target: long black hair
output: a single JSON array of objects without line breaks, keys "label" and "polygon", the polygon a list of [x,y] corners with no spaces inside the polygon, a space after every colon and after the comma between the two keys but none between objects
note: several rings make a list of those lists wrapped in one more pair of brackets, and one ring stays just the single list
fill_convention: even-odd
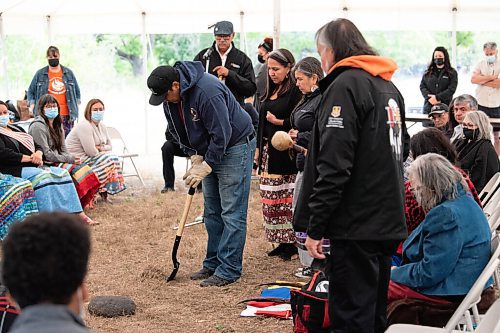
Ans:
[{"label": "long black hair", "polygon": [[364,55],[378,55],[376,51],[369,45],[359,30],[354,24],[354,23],[347,19],[339,18],[328,23],[321,27],[316,33],[316,41],[324,45],[333,50],[334,62],[338,62],[343,59],[353,56]]},{"label": "long black hair", "polygon": [[449,54],[446,48],[442,46],[437,46],[434,50],[432,54],[431,60],[426,71],[424,75],[431,75],[433,71],[437,71],[437,67],[434,62],[434,53],[438,51],[443,53],[444,55],[444,68],[443,68],[446,72],[450,73],[452,69],[452,66],[451,66]]},{"label": "long black hair", "polygon": [[62,127],[62,122],[59,113],[53,120],[52,126],[50,126],[50,123],[44,112],[45,105],[50,104],[56,104],[59,112],[60,112],[60,106],[56,98],[49,94],[44,94],[40,99],[38,103],[38,113],[44,120],[49,129],[49,134],[53,141],[56,149],[60,154],[62,151],[62,145],[64,138]]},{"label": "long black hair", "polygon": [[285,67],[289,67],[290,71],[289,73],[281,83],[282,84],[275,84],[269,77],[269,73],[267,73],[267,83],[266,90],[264,96],[260,99],[263,101],[270,98],[273,94],[277,92],[277,95],[280,96],[286,93],[290,90],[295,86],[295,79],[292,73],[292,69],[295,64],[295,60],[291,52],[286,49],[281,48],[276,50],[269,53],[268,59],[272,59],[276,61],[280,64]]}]

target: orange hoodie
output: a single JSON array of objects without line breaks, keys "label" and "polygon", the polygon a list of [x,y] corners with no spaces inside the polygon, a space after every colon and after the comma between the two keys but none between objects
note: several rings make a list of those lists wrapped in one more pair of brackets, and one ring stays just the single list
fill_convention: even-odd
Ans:
[{"label": "orange hoodie", "polygon": [[358,56],[353,56],[343,59],[336,63],[332,67],[328,72],[328,74],[332,72],[335,68],[342,67],[353,67],[362,69],[374,76],[379,76],[385,80],[390,81],[394,73],[398,68],[396,63],[392,59],[384,57],[379,56],[367,55],[360,55]]}]

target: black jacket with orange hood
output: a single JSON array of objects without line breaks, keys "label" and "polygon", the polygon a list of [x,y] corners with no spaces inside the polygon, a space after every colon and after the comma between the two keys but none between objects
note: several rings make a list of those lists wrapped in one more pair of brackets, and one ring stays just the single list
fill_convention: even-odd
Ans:
[{"label": "black jacket with orange hood", "polygon": [[403,161],[409,153],[409,137],[406,131],[404,112],[404,101],[402,95],[390,80],[397,67],[392,60],[377,56],[354,56],[342,60],[335,64],[326,77],[320,83],[322,98],[316,117],[304,172],[303,185],[294,215],[294,226],[297,231],[303,231],[307,228],[308,236],[317,240],[323,238],[357,240],[403,240],[407,235],[404,217],[404,200]]}]

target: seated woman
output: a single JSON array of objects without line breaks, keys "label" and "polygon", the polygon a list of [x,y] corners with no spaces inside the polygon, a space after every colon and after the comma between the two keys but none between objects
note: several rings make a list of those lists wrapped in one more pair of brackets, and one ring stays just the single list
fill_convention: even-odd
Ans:
[{"label": "seated woman", "polygon": [[32,185],[29,181],[0,173],[0,241],[6,236],[11,225],[17,222],[21,222],[30,215],[38,213],[38,209]]},{"label": "seated woman", "polygon": [[92,205],[96,194],[99,190],[100,184],[98,178],[88,165],[81,163],[79,159],[69,154],[66,148],[61,119],[59,113],[59,105],[56,99],[48,94],[44,94],[38,102],[38,114],[31,123],[29,129],[29,133],[33,138],[35,143],[40,146],[43,154],[43,159],[46,164],[57,166],[66,169],[72,177],[83,208]]},{"label": "seated woman", "polygon": [[30,181],[35,192],[35,198],[40,212],[46,212],[59,211],[71,213],[77,213],[86,223],[91,224],[95,223],[83,212],[75,187],[69,174],[65,169],[54,167],[43,167],[43,154],[39,146],[35,144],[32,137],[19,127],[8,123],[9,114],[6,104],[0,100],[0,172],[25,179]]},{"label": "seated woman", "polygon": [[440,302],[459,301],[468,293],[473,284],[489,261],[491,233],[484,213],[471,196],[467,194],[468,188],[461,173],[444,157],[433,152],[418,157],[411,165],[409,175],[413,191],[418,203],[427,213],[423,222],[419,224],[404,243],[403,250],[404,265],[392,269],[388,295],[388,303],[405,298],[421,299],[431,302]]},{"label": "seated woman", "polygon": [[100,182],[100,194],[104,200],[109,202],[108,194],[113,195],[118,193],[126,189],[119,159],[117,156],[111,153],[111,141],[108,135],[106,127],[102,121],[105,111],[103,102],[98,99],[91,99],[87,104],[84,115],[86,120],[80,121],[72,130],[66,138],[66,145],[69,153],[80,159],[81,162],[89,165],[97,176]]},{"label": "seated woman", "polygon": [[490,179],[499,171],[499,159],[492,143],[492,127],[486,114],[481,111],[471,111],[466,114],[462,124],[463,128],[463,136],[454,141],[458,154],[458,160],[462,169],[468,173],[470,178],[478,191],[481,192]]},{"label": "seated woman", "polygon": [[[458,163],[458,158],[455,149],[443,132],[435,128],[429,128],[415,134],[411,139],[410,148],[413,157],[417,158],[428,153],[436,153],[446,158],[449,162],[453,164],[458,171],[460,171],[474,199],[481,208],[482,206],[478,194],[473,184],[465,172],[456,166]],[[409,235],[424,219],[426,214],[423,208],[418,203],[411,189],[411,182],[407,181],[405,184],[405,212],[407,228]]]}]

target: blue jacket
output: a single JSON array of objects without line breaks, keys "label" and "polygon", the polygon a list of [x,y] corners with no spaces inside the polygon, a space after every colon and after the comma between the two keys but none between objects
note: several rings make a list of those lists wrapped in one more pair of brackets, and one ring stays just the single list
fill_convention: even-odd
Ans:
[{"label": "blue jacket", "polygon": [[[77,110],[81,100],[80,91],[76,78],[70,69],[61,65],[62,73],[63,71],[62,78],[66,88],[66,94],[67,104],[69,109],[70,119],[74,120],[78,119],[79,111]],[[27,92],[28,105],[34,104],[33,114],[37,115],[37,103],[41,96],[48,93],[49,76],[48,75],[48,66],[46,66],[38,70],[34,76],[31,82]]]},{"label": "blue jacket", "polygon": [[491,255],[491,234],[488,223],[483,212],[472,197],[468,196],[459,184],[459,197],[453,200],[446,200],[429,211],[425,219],[411,234],[403,245],[403,256],[409,262],[392,270],[391,277],[393,281],[407,286],[426,295],[445,296],[466,295],[488,262]]},{"label": "blue jacket", "polygon": [[206,162],[212,166],[221,161],[227,149],[249,136],[253,131],[251,119],[247,112],[243,110],[228,88],[214,76],[206,73],[201,62],[185,61],[179,61],[173,66],[179,71],[180,77],[181,103],[163,103],[164,110],[168,123],[168,128],[185,152],[189,155],[203,155]]}]

